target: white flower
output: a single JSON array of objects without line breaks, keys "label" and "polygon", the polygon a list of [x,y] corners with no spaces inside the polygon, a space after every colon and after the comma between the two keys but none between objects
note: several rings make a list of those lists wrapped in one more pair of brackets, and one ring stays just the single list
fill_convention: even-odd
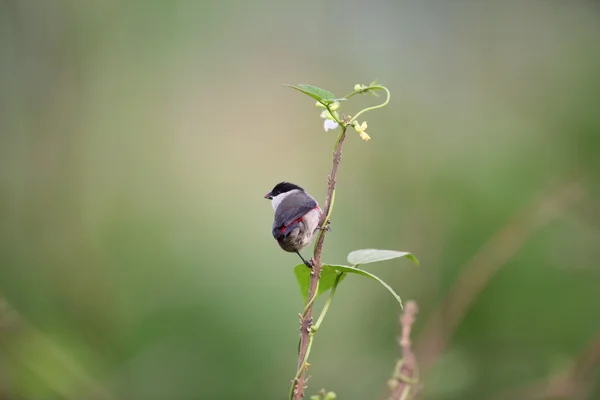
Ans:
[{"label": "white flower", "polygon": [[[327,109],[325,109],[321,112],[320,117],[324,119],[324,129],[326,133],[329,129],[333,130],[335,129],[340,125],[336,122],[340,118],[338,113],[335,110],[339,108],[339,102],[334,102],[328,107],[332,112]],[[317,101],[316,106],[322,108],[327,108],[322,104]]]},{"label": "white flower", "polygon": [[332,130],[336,129],[339,125],[338,123],[330,119],[325,119],[324,122],[324,128],[325,132],[326,132],[331,129]]}]

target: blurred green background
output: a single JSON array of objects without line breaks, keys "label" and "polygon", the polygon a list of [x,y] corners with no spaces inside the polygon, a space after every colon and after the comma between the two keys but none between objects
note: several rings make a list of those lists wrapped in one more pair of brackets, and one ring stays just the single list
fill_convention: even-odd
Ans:
[{"label": "blurred green background", "polygon": [[[378,79],[393,91],[390,106],[367,115],[372,141],[364,142],[352,131],[345,144],[334,213],[323,259],[343,264],[348,251],[370,247],[413,251],[423,263],[419,269],[403,259],[370,266],[406,299],[416,299],[421,309],[414,331],[415,349],[423,367],[422,399],[480,399],[545,397],[600,398],[596,386],[600,331],[600,11],[598,2],[397,2],[143,1],[5,0],[0,3],[0,289],[3,300],[0,322],[0,398],[5,399],[284,399],[295,371],[301,300],[292,270],[298,258],[280,251],[270,235],[272,208],[262,196],[279,181],[297,182],[323,202],[335,133],[324,133],[314,101],[280,84],[311,83],[344,95],[355,85]],[[341,286],[313,347],[308,394],[326,386],[343,400],[386,398],[386,384],[398,355],[399,307],[375,282],[351,276]],[[350,114],[378,99],[362,96],[342,106]],[[578,365],[575,377],[560,375]]]}]

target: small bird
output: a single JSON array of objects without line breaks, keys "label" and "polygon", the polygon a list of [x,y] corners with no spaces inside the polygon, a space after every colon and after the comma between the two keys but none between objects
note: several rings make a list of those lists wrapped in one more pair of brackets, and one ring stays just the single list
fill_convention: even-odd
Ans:
[{"label": "small bird", "polygon": [[301,258],[305,265],[312,269],[312,263],[304,259],[300,253],[314,238],[314,234],[319,228],[319,222],[322,218],[323,212],[314,198],[307,193],[299,186],[289,182],[280,182],[268,193],[264,197],[271,200],[274,211],[274,219],[272,231],[273,237],[277,240],[279,245],[284,251],[291,252],[295,252]]}]

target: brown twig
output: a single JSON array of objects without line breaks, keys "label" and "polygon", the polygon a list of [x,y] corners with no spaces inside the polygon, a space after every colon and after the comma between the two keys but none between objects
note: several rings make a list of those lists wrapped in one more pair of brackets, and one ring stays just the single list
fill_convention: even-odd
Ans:
[{"label": "brown twig", "polygon": [[600,331],[592,340],[579,354],[572,364],[565,370],[548,379],[543,379],[533,383],[500,394],[494,398],[498,400],[511,399],[547,400],[554,399],[566,399],[581,400],[589,398],[594,385],[594,372],[600,363]]},{"label": "brown twig", "polygon": [[402,358],[397,364],[395,368],[393,378],[387,383],[392,391],[389,400],[406,400],[414,397],[416,393],[418,382],[418,372],[416,360],[411,345],[411,331],[418,312],[418,307],[416,301],[408,301],[404,307],[404,311],[400,319],[400,323],[402,327],[402,332],[400,337],[398,337],[398,342],[401,348]]},{"label": "brown twig", "polygon": [[[294,399],[298,400],[303,398],[307,380],[306,373],[307,363],[305,365],[312,327],[312,312],[313,304],[310,302],[305,311],[301,316],[300,323],[300,347],[297,367],[297,371],[303,370],[295,382],[294,393]],[[342,147],[346,134],[346,128],[342,125],[341,130],[334,153],[332,170],[328,178],[328,186],[326,195],[325,206],[321,226],[326,223],[329,215],[336,182],[336,176],[342,153]],[[312,261],[312,269],[308,294],[308,299],[313,299],[316,293],[319,280],[322,268],[321,257],[326,230],[321,230],[318,236]]]},{"label": "brown twig", "polygon": [[476,255],[469,261],[438,309],[429,318],[419,342],[417,350],[422,370],[427,370],[435,361],[439,355],[443,351],[450,336],[464,317],[476,298],[502,266],[520,249],[533,234],[563,213],[565,209],[582,200],[585,196],[585,192],[580,183],[568,180],[557,188],[549,192],[543,193],[535,198],[521,210],[516,213],[501,229],[484,244]]}]

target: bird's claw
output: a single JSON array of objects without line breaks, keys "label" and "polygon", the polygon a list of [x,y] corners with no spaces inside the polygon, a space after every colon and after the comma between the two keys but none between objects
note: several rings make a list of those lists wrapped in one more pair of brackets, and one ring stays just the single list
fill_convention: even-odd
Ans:
[{"label": "bird's claw", "polygon": [[332,230],[330,225],[331,223],[330,219],[329,221],[328,219],[327,223],[324,228],[322,227],[317,228],[320,230],[325,230],[323,231],[331,232]]},{"label": "bird's claw", "polygon": [[312,270],[313,269],[312,260],[312,259],[310,260],[305,260],[304,262],[307,267]]}]

